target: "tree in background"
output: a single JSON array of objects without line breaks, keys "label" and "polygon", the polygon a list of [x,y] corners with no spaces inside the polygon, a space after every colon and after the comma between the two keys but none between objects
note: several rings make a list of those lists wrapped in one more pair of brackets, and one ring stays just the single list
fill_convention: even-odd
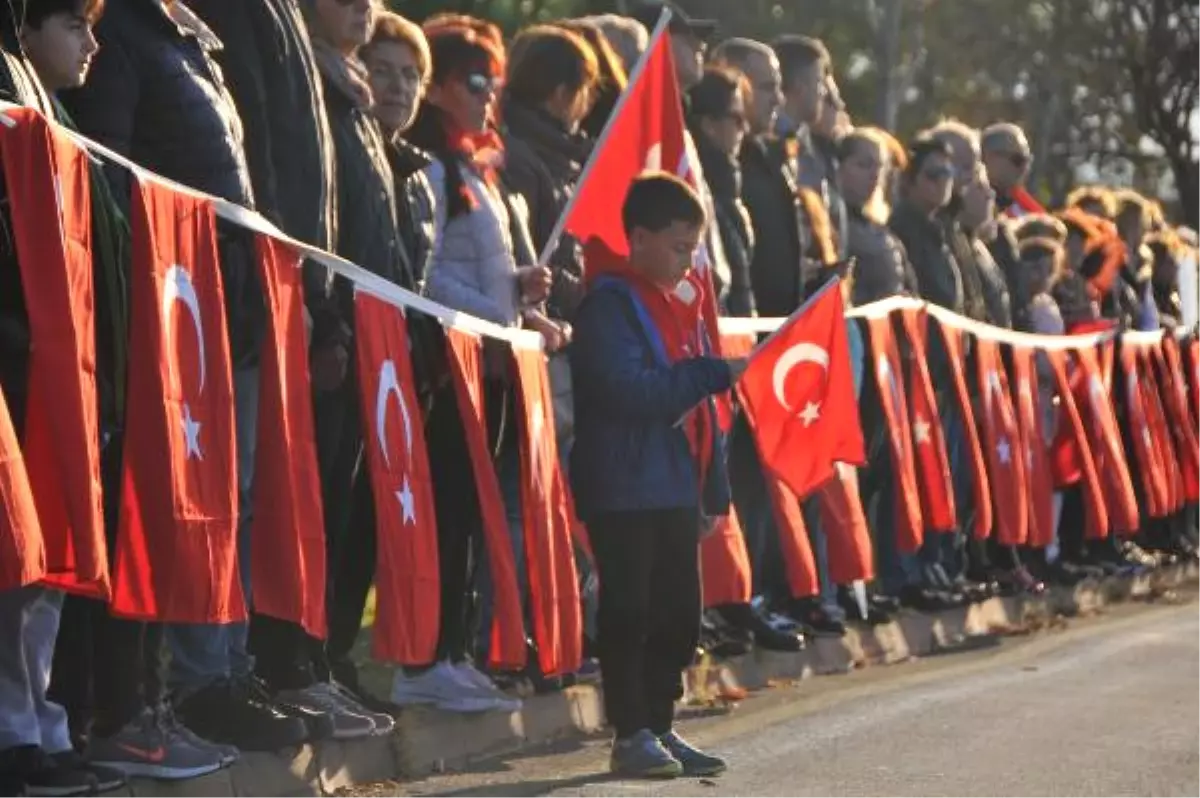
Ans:
[{"label": "tree in background", "polygon": [[[1028,133],[1036,160],[1031,184],[1037,193],[1056,204],[1085,173],[1118,177],[1153,195],[1168,182],[1175,186],[1182,218],[1195,221],[1200,178],[1198,131],[1200,0],[677,0],[689,13],[721,20],[724,35],[742,35],[768,40],[783,32],[805,33],[823,39],[835,57],[843,95],[856,119],[883,125],[906,137],[948,115],[979,127],[1001,119],[1020,123]],[[623,10],[638,0],[403,0],[392,4],[414,19],[447,9],[491,18],[510,32],[528,23],[566,16]]]}]

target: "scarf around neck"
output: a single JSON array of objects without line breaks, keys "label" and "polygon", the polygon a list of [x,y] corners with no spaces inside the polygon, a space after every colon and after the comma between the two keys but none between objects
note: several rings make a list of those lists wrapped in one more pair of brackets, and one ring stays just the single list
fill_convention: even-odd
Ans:
[{"label": "scarf around neck", "polygon": [[312,42],[315,61],[320,72],[327,79],[361,111],[370,112],[374,104],[373,97],[368,81],[366,67],[355,57],[348,57],[326,42],[315,37]]}]

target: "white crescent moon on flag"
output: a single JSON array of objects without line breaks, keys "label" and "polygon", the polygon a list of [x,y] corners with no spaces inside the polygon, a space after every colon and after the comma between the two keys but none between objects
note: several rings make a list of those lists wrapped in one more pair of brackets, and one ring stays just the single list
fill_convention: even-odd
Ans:
[{"label": "white crescent moon on flag", "polygon": [[202,316],[197,295],[189,272],[182,265],[173,265],[166,271],[162,289],[162,311],[169,349],[173,346],[171,340],[171,326],[167,322],[172,303],[178,301],[188,309],[197,333],[199,350],[199,369],[200,391],[204,388],[206,373],[206,359],[205,338],[203,332]]},{"label": "white crescent moon on flag", "polygon": [[381,363],[376,401],[376,422],[377,440],[386,463],[390,468],[390,456],[387,444],[386,431],[387,406],[389,397],[394,394],[400,407],[406,443],[407,460],[411,463],[412,449],[412,433],[410,413],[398,383],[394,361],[389,359]]},{"label": "white crescent moon on flag", "polygon": [[810,342],[801,342],[789,348],[778,360],[772,373],[773,390],[778,401],[789,412],[793,409],[786,397],[784,391],[787,376],[793,368],[803,363],[813,363],[819,366],[828,374],[829,354],[824,348]]}]

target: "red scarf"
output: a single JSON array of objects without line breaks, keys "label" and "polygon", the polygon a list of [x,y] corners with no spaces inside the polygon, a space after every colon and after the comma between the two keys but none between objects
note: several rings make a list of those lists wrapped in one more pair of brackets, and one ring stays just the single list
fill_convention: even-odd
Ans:
[{"label": "red scarf", "polygon": [[[672,291],[665,291],[631,268],[627,259],[614,253],[595,238],[584,244],[585,275],[589,287],[601,276],[616,278],[628,284],[645,309],[661,340],[668,360],[671,364],[708,353],[702,332],[701,297],[689,304],[683,301]],[[715,430],[714,417],[707,400],[686,414],[683,425],[692,454],[699,464],[700,481],[703,485],[713,455]]]},{"label": "red scarf", "polygon": [[498,170],[503,167],[504,153],[503,139],[493,127],[482,133],[467,131],[458,126],[449,114],[442,113],[442,117],[445,128],[448,149],[453,153],[463,158],[466,163],[477,171],[491,187],[498,185]]}]

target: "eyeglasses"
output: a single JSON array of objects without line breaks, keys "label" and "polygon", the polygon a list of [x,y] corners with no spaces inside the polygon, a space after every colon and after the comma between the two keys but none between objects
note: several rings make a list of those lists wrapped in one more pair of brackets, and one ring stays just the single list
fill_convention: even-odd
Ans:
[{"label": "eyeglasses", "polygon": [[464,83],[468,91],[473,95],[478,96],[482,96],[493,93],[497,90],[499,83],[497,79],[487,75],[479,73],[472,73],[465,78]]}]

